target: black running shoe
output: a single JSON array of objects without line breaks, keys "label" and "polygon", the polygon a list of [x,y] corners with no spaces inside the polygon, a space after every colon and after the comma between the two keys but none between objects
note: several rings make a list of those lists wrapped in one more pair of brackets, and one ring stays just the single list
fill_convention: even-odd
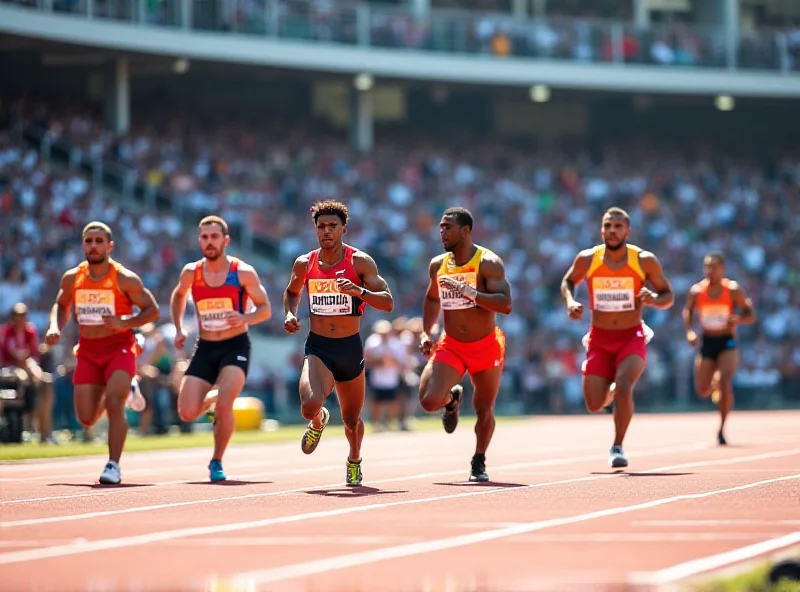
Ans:
[{"label": "black running shoe", "polygon": [[442,420],[444,428],[447,433],[453,433],[458,425],[460,405],[463,389],[462,385],[456,385],[450,391],[454,399],[449,404],[445,406],[442,415]]},{"label": "black running shoe", "polygon": [[720,429],[717,436],[718,440],[718,445],[723,446],[727,445],[727,442],[725,438],[722,430]]},{"label": "black running shoe", "polygon": [[484,455],[476,455],[473,456],[471,463],[471,471],[469,481],[472,482],[489,482],[489,477],[486,471],[485,464],[485,459]]}]

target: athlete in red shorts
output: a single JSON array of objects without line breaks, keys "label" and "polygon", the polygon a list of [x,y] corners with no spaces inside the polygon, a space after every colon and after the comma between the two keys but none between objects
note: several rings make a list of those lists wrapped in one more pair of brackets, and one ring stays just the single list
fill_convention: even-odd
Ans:
[{"label": "athlete in red shorts", "polygon": [[[46,342],[52,346],[60,340],[62,330],[73,311],[79,327],[79,340],[76,352],[77,363],[73,379],[76,415],[85,429],[93,426],[105,411],[109,422],[108,439],[109,459],[100,478],[102,484],[117,484],[122,481],[119,464],[128,429],[124,406],[131,393],[132,381],[136,371],[135,359],[138,348],[133,329],[155,321],[159,318],[158,306],[151,292],[146,289],[138,276],[110,257],[114,245],[111,229],[102,222],[90,222],[83,230],[83,247],[86,261],[63,273],[59,292],[51,313]],[[134,305],[141,309],[137,315],[132,314]]]},{"label": "athlete in red shorts", "polygon": [[[485,455],[495,428],[494,407],[499,389],[505,354],[505,340],[502,330],[495,325],[495,313],[508,314],[512,311],[511,288],[507,280],[502,259],[487,248],[474,244],[472,239],[473,217],[467,209],[456,207],[445,211],[440,222],[440,234],[445,253],[432,259],[429,266],[429,284],[423,305],[423,330],[420,348],[423,354],[433,353],[422,372],[419,388],[420,404],[427,412],[435,412],[443,408],[442,419],[446,433],[452,433],[457,427],[462,391],[459,383],[467,372],[474,387],[473,404],[476,414],[476,448],[472,461],[470,481],[489,481],[485,466]],[[444,311],[444,330],[435,346],[430,334],[438,320],[440,309]]]},{"label": "athlete in red shorts", "polygon": [[[575,299],[575,286],[587,279],[591,311],[591,327],[584,341],[588,353],[583,366],[583,390],[587,409],[591,412],[598,412],[614,401],[615,440],[610,450],[609,462],[613,468],[627,467],[628,461],[621,446],[634,411],[633,390],[646,365],[646,345],[652,336],[652,332],[642,321],[642,308],[647,305],[662,309],[672,307],[674,297],[671,285],[665,277],[660,263],[654,254],[627,243],[630,232],[629,214],[619,208],[611,208],[603,215],[601,234],[605,243],[579,252],[562,281],[561,290],[571,319],[580,319],[583,313],[583,305]],[[644,287],[649,280],[654,290]]]}]

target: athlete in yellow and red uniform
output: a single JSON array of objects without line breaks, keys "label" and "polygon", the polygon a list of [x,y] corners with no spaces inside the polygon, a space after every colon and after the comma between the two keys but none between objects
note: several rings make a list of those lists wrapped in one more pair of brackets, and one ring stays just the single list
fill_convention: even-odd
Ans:
[{"label": "athlete in yellow and red uniform", "polygon": [[[631,232],[628,213],[619,208],[611,208],[603,215],[601,233],[604,243],[579,253],[562,280],[561,290],[571,319],[579,319],[583,313],[583,305],[575,299],[575,287],[586,278],[588,286],[591,312],[591,327],[584,339],[588,355],[583,366],[583,390],[587,409],[591,412],[598,412],[614,401],[615,440],[610,450],[609,462],[613,468],[627,467],[628,461],[622,449],[624,437],[633,415],[633,390],[646,365],[646,346],[653,334],[642,320],[643,305],[664,309],[671,307],[674,299],[673,291],[655,255],[626,242]],[[645,286],[648,281],[655,291]]]},{"label": "athlete in yellow and red uniform", "polygon": [[[495,314],[510,314],[512,307],[511,288],[507,279],[502,259],[490,250],[472,241],[473,215],[464,208],[456,207],[445,210],[440,221],[440,236],[446,253],[434,257],[429,263],[429,284],[423,304],[423,330],[420,347],[423,354],[433,353],[422,372],[419,387],[420,404],[428,413],[443,410],[442,419],[445,431],[451,434],[457,427],[462,393],[461,380],[467,372],[474,387],[473,404],[476,415],[476,448],[471,462],[470,481],[485,482],[489,480],[485,465],[485,456],[495,428],[494,406],[498,395],[505,357],[505,338],[502,331],[495,323]],[[441,310],[444,316],[444,330],[435,344],[431,336]]]},{"label": "athlete in yellow and red uniform", "polygon": [[[725,277],[724,255],[716,252],[704,257],[704,271],[707,278],[691,286],[683,313],[687,340],[694,348],[700,339],[700,348],[696,357],[694,370],[695,388],[701,397],[712,397],[720,412],[721,420],[717,436],[720,446],[727,443],[724,434],[725,423],[734,403],[732,380],[738,367],[737,325],[755,323],[756,317],[752,302],[738,283]],[[694,311],[698,312],[702,335],[699,339],[693,328]]]},{"label": "athlete in yellow and red uniform", "polygon": [[[124,409],[131,392],[132,382],[135,373],[138,348],[133,329],[155,321],[159,318],[158,306],[151,292],[146,289],[138,276],[110,257],[114,245],[110,228],[102,222],[91,222],[83,229],[83,247],[86,261],[64,273],[56,302],[52,310],[46,341],[50,346],[57,343],[73,309],[80,336],[75,352],[77,363],[74,375],[76,416],[85,428],[93,426],[105,410],[109,421],[108,437],[109,459],[100,478],[102,484],[117,484],[122,481],[119,463],[127,434],[128,427]],[[141,310],[133,316],[134,305]]]}]

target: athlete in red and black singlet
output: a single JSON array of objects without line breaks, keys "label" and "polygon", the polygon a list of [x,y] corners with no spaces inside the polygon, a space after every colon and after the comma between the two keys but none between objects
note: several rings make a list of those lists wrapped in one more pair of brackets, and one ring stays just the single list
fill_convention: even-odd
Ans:
[{"label": "athlete in red and black singlet", "polygon": [[219,331],[227,329],[228,325],[225,319],[225,312],[232,310],[242,313],[247,311],[248,297],[246,291],[239,281],[238,272],[239,260],[232,257],[230,268],[224,283],[219,286],[209,286],[205,281],[203,274],[203,260],[196,261],[193,281],[191,287],[191,292],[197,311],[198,325],[201,332],[210,331]]},{"label": "athlete in red and black singlet", "polygon": [[316,449],[323,431],[330,418],[330,413],[323,405],[335,387],[347,440],[350,448],[346,464],[346,484],[353,486],[362,484],[361,449],[364,427],[361,417],[365,398],[364,352],[360,332],[361,317],[367,304],[386,313],[393,310],[393,298],[386,282],[379,274],[375,261],[366,253],[342,242],[347,230],[348,211],[344,203],[333,201],[315,203],[311,210],[320,248],[296,257],[283,299],[285,316],[284,327],[289,334],[297,333],[301,325],[297,315],[304,287],[307,293],[310,317],[309,329],[304,348],[305,354],[298,387],[302,415],[309,423],[301,441],[301,448],[305,454],[311,454]]},{"label": "athlete in red and black singlet", "polygon": [[336,280],[340,278],[348,279],[360,287],[364,285],[354,269],[353,260],[353,255],[357,249],[343,243],[344,256],[340,262],[331,268],[323,270],[319,265],[320,248],[308,253],[308,263],[304,283],[308,296],[310,314],[322,316],[362,316],[366,304],[361,298],[340,293],[336,288]]}]

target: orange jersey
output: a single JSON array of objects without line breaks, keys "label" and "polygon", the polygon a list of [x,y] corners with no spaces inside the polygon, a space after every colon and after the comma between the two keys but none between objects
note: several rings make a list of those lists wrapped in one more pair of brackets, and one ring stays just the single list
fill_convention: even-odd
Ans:
[{"label": "orange jersey", "polygon": [[115,316],[122,317],[131,315],[133,311],[133,303],[119,287],[118,278],[120,270],[126,269],[119,263],[110,259],[110,265],[108,274],[100,280],[93,280],[89,275],[89,264],[85,261],[79,265],[73,289],[73,298],[75,319],[79,326],[102,326],[104,316]]},{"label": "orange jersey", "polygon": [[727,329],[729,321],[734,312],[734,302],[730,287],[730,283],[727,278],[723,278],[721,282],[721,292],[717,298],[711,298],[709,294],[710,282],[706,279],[695,285],[700,288],[696,295],[696,306],[699,312],[700,324],[703,330],[712,331],[716,331]]},{"label": "orange jersey", "polygon": [[640,265],[639,256],[642,249],[633,245],[627,245],[627,264],[617,269],[609,268],[604,261],[605,245],[599,245],[594,248],[592,261],[586,276],[591,309],[600,312],[622,313],[635,310],[637,297],[644,284],[646,275]]}]

